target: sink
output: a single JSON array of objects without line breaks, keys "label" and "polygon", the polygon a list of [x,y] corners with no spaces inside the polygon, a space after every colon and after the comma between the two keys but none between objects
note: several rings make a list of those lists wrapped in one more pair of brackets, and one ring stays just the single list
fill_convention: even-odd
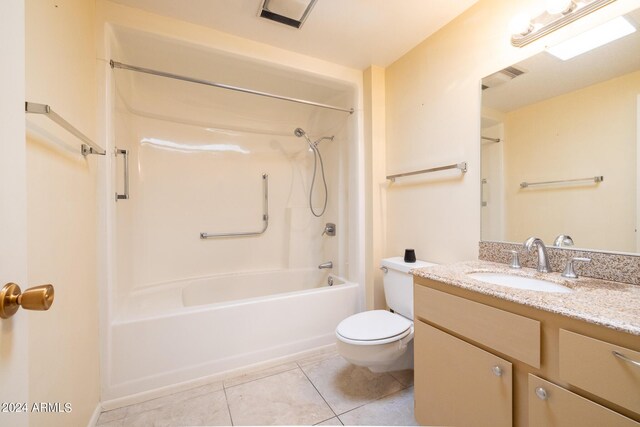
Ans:
[{"label": "sink", "polygon": [[574,291],[571,288],[549,281],[533,278],[503,273],[481,272],[476,272],[474,273],[468,273],[467,276],[480,281],[506,287],[536,291],[540,292],[557,293],[569,293]]}]

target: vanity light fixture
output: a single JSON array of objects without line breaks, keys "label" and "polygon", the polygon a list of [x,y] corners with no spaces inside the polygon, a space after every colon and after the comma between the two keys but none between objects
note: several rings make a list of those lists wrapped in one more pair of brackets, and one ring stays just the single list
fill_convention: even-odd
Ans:
[{"label": "vanity light fixture", "polygon": [[522,47],[585,16],[616,0],[546,0],[546,10],[534,18],[531,18],[525,15],[519,15],[513,18],[508,27],[512,33],[511,42],[514,47]]},{"label": "vanity light fixture", "polygon": [[263,0],[259,13],[259,17],[267,19],[299,29],[303,25],[317,0]]},{"label": "vanity light fixture", "polygon": [[554,46],[547,48],[548,52],[562,60],[567,60],[586,52],[621,38],[627,35],[634,33],[636,29],[631,23],[621,16],[592,29],[567,40]]}]

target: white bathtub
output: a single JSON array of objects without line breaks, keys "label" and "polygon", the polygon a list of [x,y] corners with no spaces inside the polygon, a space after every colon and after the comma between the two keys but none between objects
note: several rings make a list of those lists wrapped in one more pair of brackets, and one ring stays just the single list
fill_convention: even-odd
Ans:
[{"label": "white bathtub", "polygon": [[344,318],[358,311],[358,285],[333,276],[334,286],[327,286],[328,273],[315,269],[302,270],[286,270],[224,275],[167,283],[133,293],[127,300],[113,325],[111,341],[109,385],[106,392],[109,400],[207,376],[278,358],[333,343],[335,326]]}]

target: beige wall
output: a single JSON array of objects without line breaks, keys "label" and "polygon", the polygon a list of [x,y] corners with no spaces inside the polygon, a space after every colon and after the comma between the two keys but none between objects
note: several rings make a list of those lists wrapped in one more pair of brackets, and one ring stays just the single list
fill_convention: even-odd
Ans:
[{"label": "beige wall", "polygon": [[[41,117],[29,116],[27,125],[28,253],[28,286],[51,282],[55,287],[55,301],[49,312],[30,312],[29,401],[34,402],[70,402],[74,411],[67,414],[31,414],[30,424],[52,426],[87,425],[99,401],[99,382],[96,265],[96,164],[105,159],[92,156],[84,158],[79,154],[79,141]],[[29,101],[50,104],[59,114],[91,138],[95,140],[96,104],[95,51],[95,9],[93,0],[28,0],[26,4],[26,92]]]},{"label": "beige wall", "polygon": [[397,173],[464,161],[469,163],[469,172],[463,177],[455,170],[399,180],[387,190],[387,237],[386,256],[401,255],[404,248],[414,247],[418,258],[438,262],[448,262],[477,258],[477,246],[480,235],[480,143],[480,78],[543,50],[545,44],[552,44],[634,6],[632,1],[619,1],[541,40],[521,49],[511,47],[508,25],[513,16],[535,6],[539,1],[480,0],[477,4],[416,47],[386,69],[386,134],[387,172]]},{"label": "beige wall", "polygon": [[[635,235],[636,219],[636,109],[637,97],[640,92],[640,72],[636,72],[528,106],[506,114],[504,153],[505,160],[506,240],[520,242],[532,234],[550,242],[559,234],[571,235],[577,247],[597,248],[633,252],[637,252]],[[525,181],[534,182],[586,177],[604,175],[604,182],[597,184],[521,189],[519,183]]]},{"label": "beige wall", "polygon": [[385,71],[382,67],[373,66],[364,71],[364,126],[365,148],[365,191],[367,195],[365,208],[366,216],[365,237],[366,309],[384,309],[386,305],[383,287],[382,274],[378,267],[384,255],[386,228],[384,220],[386,207],[385,196],[386,183],[385,172]]}]

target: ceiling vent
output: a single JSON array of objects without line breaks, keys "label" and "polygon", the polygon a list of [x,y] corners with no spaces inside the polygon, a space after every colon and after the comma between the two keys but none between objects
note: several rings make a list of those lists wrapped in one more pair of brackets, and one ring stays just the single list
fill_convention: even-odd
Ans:
[{"label": "ceiling vent", "polygon": [[263,0],[259,15],[260,17],[299,29],[303,25],[317,0]]},{"label": "ceiling vent", "polygon": [[482,88],[483,90],[501,85],[525,73],[525,72],[521,70],[511,66],[485,77],[482,81]]}]

